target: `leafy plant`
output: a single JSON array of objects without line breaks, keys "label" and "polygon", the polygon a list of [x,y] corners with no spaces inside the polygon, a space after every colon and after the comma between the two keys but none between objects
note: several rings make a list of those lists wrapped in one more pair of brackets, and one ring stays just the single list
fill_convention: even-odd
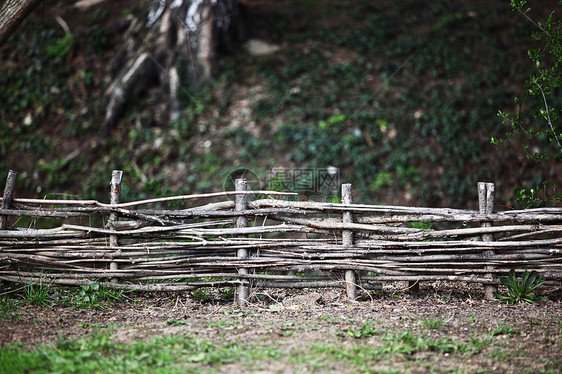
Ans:
[{"label": "leafy plant", "polygon": [[535,290],[544,283],[544,278],[538,276],[536,271],[527,272],[525,269],[521,277],[517,279],[515,271],[511,269],[507,277],[500,277],[500,282],[508,288],[508,295],[502,295],[497,292],[493,294],[499,299],[510,304],[516,304],[533,303],[539,300],[542,300],[546,298],[536,296]]},{"label": "leafy plant", "polygon": [[203,288],[199,288],[194,291],[193,290],[192,296],[194,300],[201,301],[207,301],[212,300],[213,297],[212,296],[208,291],[207,289]]},{"label": "leafy plant", "polygon": [[54,57],[61,58],[65,57],[70,51],[74,43],[74,37],[72,33],[67,33],[55,44],[46,46],[46,50],[47,54]]},{"label": "leafy plant", "polygon": [[223,288],[219,289],[219,295],[221,299],[225,301],[229,301],[234,299],[235,289],[234,287],[226,287],[228,288]]},{"label": "leafy plant", "polygon": [[[555,183],[549,188],[549,183],[546,179],[541,186],[537,186],[529,188],[524,188],[517,191],[515,198],[516,202],[522,206],[528,208],[538,207],[549,203],[549,200],[554,206],[562,201],[562,194],[556,193],[557,189],[557,184]],[[546,194],[550,189],[552,193],[550,196]]]},{"label": "leafy plant", "polygon": [[[533,25],[535,29],[532,36],[542,47],[528,50],[528,55],[534,66],[534,71],[525,82],[525,95],[521,98],[515,98],[516,112],[512,114],[499,110],[498,116],[504,125],[510,126],[505,137],[510,138],[517,134],[523,137],[522,147],[528,159],[532,160],[538,163],[549,159],[557,161],[562,160],[562,143],[561,108],[557,106],[559,102],[559,89],[562,85],[562,72],[560,68],[562,61],[562,21],[555,19],[555,12],[551,12],[544,21],[537,21],[530,17],[531,8],[527,4],[527,0],[511,0],[511,7],[514,12],[523,17]],[[547,189],[547,182],[543,182],[543,186],[518,191],[517,201],[528,207],[546,203],[550,200],[545,197]],[[562,199],[562,195],[553,193],[551,204],[556,206]],[[491,143],[497,146],[504,142],[503,138],[491,137]],[[562,8],[562,2],[558,1],[558,7]],[[525,103],[526,99],[530,99],[532,103]],[[552,189],[556,190],[556,184]]]},{"label": "leafy plant", "polygon": [[103,308],[105,303],[112,300],[119,300],[123,294],[123,290],[118,290],[110,289],[96,282],[88,285],[82,285],[76,295],[74,295],[72,302],[75,307],[80,308],[91,308],[98,309]]}]

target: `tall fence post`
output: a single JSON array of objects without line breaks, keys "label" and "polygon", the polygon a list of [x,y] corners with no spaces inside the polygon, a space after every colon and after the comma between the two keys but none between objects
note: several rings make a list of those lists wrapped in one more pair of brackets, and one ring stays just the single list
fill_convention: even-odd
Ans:
[{"label": "tall fence post", "polygon": [[[348,298],[351,300],[357,299],[357,276],[354,270],[346,270],[345,273],[346,290]],[[352,204],[352,184],[342,184],[341,188],[342,198],[341,197],[342,204]],[[353,246],[353,230],[342,230],[342,243],[345,248]],[[353,217],[351,212],[343,212],[342,223],[353,223]]]},{"label": "tall fence post", "polygon": [[[250,294],[249,279],[240,279],[241,283],[238,287],[237,298],[237,305],[245,305]],[[246,194],[238,194],[236,196],[235,211],[244,211],[247,209],[248,201],[247,203],[248,195]],[[236,179],[235,182],[236,191],[248,191],[247,181],[246,179]],[[247,217],[242,215],[236,218],[236,228],[243,228],[248,226],[248,221]],[[246,259],[249,257],[249,252],[247,248],[239,248],[237,251],[237,258]],[[242,275],[248,275],[248,268],[239,268],[238,273]]]},{"label": "tall fence post", "polygon": [[[9,170],[4,191],[3,198],[0,204],[0,209],[8,209],[10,206],[13,199],[14,190],[15,190],[16,181],[18,173],[12,170]],[[0,230],[6,229],[6,227],[8,216],[0,216]]]},{"label": "tall fence post", "polygon": [[[478,182],[479,213],[485,215],[492,215],[494,210],[495,190],[494,183]],[[497,286],[490,284],[485,284],[484,287],[485,300],[492,300],[495,298],[494,293],[497,292]],[[494,241],[493,234],[483,234],[481,239],[485,242]],[[481,223],[481,227],[492,227],[492,221],[485,221]],[[491,250],[482,251],[484,256],[490,256],[495,254],[495,251]],[[493,273],[486,273],[484,278],[494,279]],[[485,269],[490,270],[494,268],[494,266],[487,265]]]},{"label": "tall fence post", "polygon": [[[111,189],[110,194],[110,204],[120,204],[121,187],[123,171],[119,170],[113,170],[112,175],[110,186]],[[114,222],[118,221],[119,217],[117,213],[112,212],[109,214],[108,225],[110,229],[114,229]],[[118,235],[109,235],[109,242],[111,247],[114,248],[118,247]],[[110,270],[115,271],[119,269],[118,262],[114,261],[110,263]],[[111,279],[111,283],[118,283],[118,278],[113,276]],[[117,249],[115,254],[119,254],[121,249]]]}]

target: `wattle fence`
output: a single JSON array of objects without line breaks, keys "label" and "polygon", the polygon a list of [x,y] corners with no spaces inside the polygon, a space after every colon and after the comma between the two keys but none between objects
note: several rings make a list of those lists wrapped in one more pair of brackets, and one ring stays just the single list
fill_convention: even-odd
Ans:
[{"label": "wattle fence", "polygon": [[[487,297],[491,297],[499,282],[497,278],[513,269],[517,272],[536,270],[549,283],[562,284],[562,207],[494,212],[494,184],[478,183],[478,210],[352,204],[351,185],[342,184],[342,203],[294,201],[292,194],[273,191],[250,191],[244,179],[236,180],[236,191],[172,197],[120,203],[121,171],[114,171],[111,180],[111,200],[109,204],[91,200],[45,200],[13,198],[17,173],[10,171],[0,206],[0,280],[19,283],[44,282],[54,285],[86,285],[95,282],[114,288],[150,291],[180,291],[206,287],[235,286],[237,302],[244,305],[254,288],[284,288],[344,287],[350,299],[356,299],[358,291],[376,289],[384,281],[408,281],[414,286],[418,283],[437,280],[482,283]],[[140,208],[147,206],[166,206],[170,201],[188,201],[196,207],[186,209]],[[223,200],[209,203],[210,198]]]}]

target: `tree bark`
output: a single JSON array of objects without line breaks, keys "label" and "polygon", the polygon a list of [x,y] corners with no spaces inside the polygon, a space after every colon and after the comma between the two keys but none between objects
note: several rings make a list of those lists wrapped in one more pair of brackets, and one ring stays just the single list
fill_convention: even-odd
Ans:
[{"label": "tree bark", "polygon": [[146,19],[133,19],[129,28],[123,38],[124,44],[113,64],[116,74],[114,79],[107,91],[109,100],[104,121],[104,135],[114,128],[126,105],[152,86],[157,86],[168,98],[168,111],[171,118],[176,117],[180,111],[179,95],[182,90],[189,86],[196,87],[211,77],[218,47],[231,43],[234,26],[237,21],[238,7],[238,0],[153,0],[153,4],[147,11]]},{"label": "tree bark", "polygon": [[4,0],[0,8],[0,46],[2,46],[8,38],[14,31],[19,24],[23,21],[32,10],[40,4],[42,0]]}]

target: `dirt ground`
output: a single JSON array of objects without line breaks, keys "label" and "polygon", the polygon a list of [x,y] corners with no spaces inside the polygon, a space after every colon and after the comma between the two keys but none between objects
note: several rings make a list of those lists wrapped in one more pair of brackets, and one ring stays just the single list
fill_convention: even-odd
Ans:
[{"label": "dirt ground", "polygon": [[[26,348],[56,342],[57,336],[70,339],[86,336],[97,329],[112,327],[112,338],[124,343],[129,343],[164,335],[182,335],[197,336],[214,343],[234,342],[272,347],[290,355],[318,343],[343,346],[355,344],[355,338],[345,332],[356,331],[368,321],[382,331],[409,331],[436,339],[444,338],[462,342],[488,337],[489,341],[479,353],[468,355],[461,355],[427,351],[418,353],[426,367],[418,367],[411,360],[398,357],[380,364],[384,370],[390,369],[417,372],[435,371],[490,372],[560,372],[562,368],[562,293],[559,287],[551,287],[542,291],[550,300],[530,305],[509,305],[493,301],[484,301],[479,286],[455,286],[433,283],[422,286],[419,293],[401,292],[400,285],[385,286],[384,291],[364,296],[362,301],[349,302],[341,290],[266,291],[254,293],[250,305],[243,307],[217,299],[198,300],[188,293],[177,294],[127,295],[123,301],[109,304],[102,309],[75,309],[71,307],[40,307],[22,305],[18,311],[18,318],[0,318],[0,343],[4,345],[20,341]],[[285,372],[316,372],[348,370],[346,366],[317,370],[302,363],[296,363],[286,360],[276,360],[254,371],[262,373]],[[245,368],[236,363],[226,363],[217,369],[221,372],[236,372]],[[440,319],[444,323],[440,328],[428,329],[422,322]],[[377,336],[363,340],[360,344],[376,344]],[[501,326],[508,327],[508,332],[501,330]]]}]

